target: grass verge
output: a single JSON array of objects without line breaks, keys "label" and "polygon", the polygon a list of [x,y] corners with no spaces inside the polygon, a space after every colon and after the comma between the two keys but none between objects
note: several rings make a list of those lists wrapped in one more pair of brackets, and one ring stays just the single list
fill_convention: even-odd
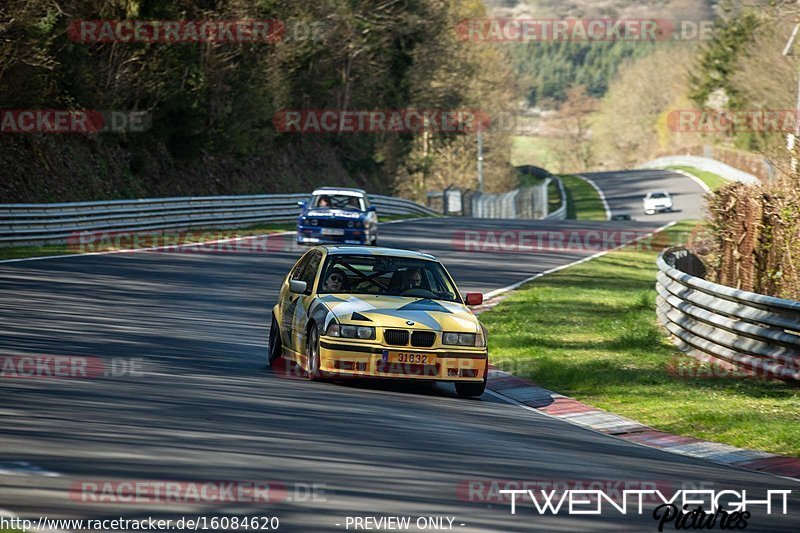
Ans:
[{"label": "grass verge", "polygon": [[704,183],[713,191],[718,189],[731,182],[716,174],[691,167],[685,166],[669,166],[667,170],[680,170],[690,174],[700,179]]},{"label": "grass verge", "polygon": [[598,193],[589,183],[582,179],[575,176],[565,175],[561,177],[565,188],[567,199],[567,219],[576,220],[606,220],[606,213],[601,199]]},{"label": "grass verge", "polygon": [[[291,223],[271,223],[261,224],[239,229],[194,229],[181,233],[181,244],[195,243],[207,240],[213,240],[290,231],[295,231],[296,223]],[[47,244],[49,245],[0,247],[0,260],[39,257],[59,255],[73,255],[81,252],[66,244]],[[421,217],[423,215],[387,215],[380,217],[380,221],[385,222]],[[112,246],[92,245],[88,251],[111,251],[116,249]],[[141,242],[145,248],[148,242],[153,242],[152,239],[142,238]],[[170,235],[170,230],[165,230],[164,235]],[[146,236],[148,232],[144,232],[139,235]]]},{"label": "grass verge", "polygon": [[[675,362],[685,363],[688,358],[680,353],[657,324],[654,311],[655,297],[656,252],[632,246],[544,277],[528,284],[493,309],[482,314],[481,319],[488,328],[493,364],[547,388],[671,433],[780,454],[800,456],[800,389],[779,382],[713,377],[687,377],[668,371]],[[676,242],[696,224],[685,222],[666,230],[667,242]]]}]

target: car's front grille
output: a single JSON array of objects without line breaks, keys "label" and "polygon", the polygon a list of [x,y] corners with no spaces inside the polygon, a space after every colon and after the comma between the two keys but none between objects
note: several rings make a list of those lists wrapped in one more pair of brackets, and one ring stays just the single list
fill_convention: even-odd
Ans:
[{"label": "car's front grille", "polygon": [[404,346],[408,345],[409,339],[409,335],[408,331],[404,330],[390,329],[385,329],[384,332],[384,339],[386,344],[393,345]]},{"label": "car's front grille", "polygon": [[[310,217],[305,221],[305,226],[312,226],[312,220],[317,222],[313,225],[318,227],[335,228],[342,228],[355,227],[358,220],[352,219],[322,218]],[[354,225],[350,227],[349,222]]]},{"label": "car's front grille", "polygon": [[419,347],[429,347],[433,346],[436,338],[436,334],[431,331],[414,331],[411,336],[411,342],[412,346]]}]

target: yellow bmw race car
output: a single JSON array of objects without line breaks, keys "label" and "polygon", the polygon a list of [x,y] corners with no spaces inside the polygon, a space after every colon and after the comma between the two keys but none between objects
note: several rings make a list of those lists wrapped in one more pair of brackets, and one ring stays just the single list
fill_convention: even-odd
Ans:
[{"label": "yellow bmw race car", "polygon": [[269,338],[269,361],[271,365],[281,356],[298,364],[312,380],[323,377],[348,376],[453,382],[460,397],[480,396],[485,391],[488,363],[485,329],[467,305],[481,305],[483,298],[481,293],[469,293],[463,299],[448,272],[436,258],[428,254],[396,249],[347,246],[318,246],[311,249],[298,260],[281,285],[278,301],[274,308]]}]

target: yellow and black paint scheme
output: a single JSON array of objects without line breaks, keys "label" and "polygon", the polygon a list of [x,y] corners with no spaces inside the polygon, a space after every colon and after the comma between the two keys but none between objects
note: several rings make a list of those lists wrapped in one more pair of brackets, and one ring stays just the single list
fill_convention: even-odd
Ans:
[{"label": "yellow and black paint scheme", "polygon": [[[329,254],[388,255],[392,257],[421,259],[438,262],[434,256],[418,252],[381,248],[318,246],[311,249],[300,259],[282,282],[277,304],[273,308],[272,328],[270,332],[270,363],[281,356],[300,365],[310,379],[347,376],[352,377],[401,379],[454,382],[459,396],[479,396],[485,389],[488,371],[488,354],[485,328],[459,296],[453,301],[381,294],[319,294],[323,266]],[[331,324],[342,326],[371,326],[375,328],[374,338],[365,339],[328,336]],[[476,346],[444,345],[444,332],[476,334]],[[292,292],[291,281],[304,277],[305,289],[302,293]]]}]

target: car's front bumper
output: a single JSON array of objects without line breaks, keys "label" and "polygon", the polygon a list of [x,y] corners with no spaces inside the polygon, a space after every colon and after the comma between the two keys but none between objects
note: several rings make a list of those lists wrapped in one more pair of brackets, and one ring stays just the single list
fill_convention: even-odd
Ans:
[{"label": "car's front bumper", "polygon": [[672,203],[668,204],[644,204],[644,211],[653,211],[657,212],[668,211],[672,209]]},{"label": "car's front bumper", "polygon": [[[368,237],[366,229],[348,228],[325,228],[317,226],[298,226],[297,233],[297,242],[300,244],[309,244],[313,245],[322,244],[366,244]],[[331,229],[341,231],[341,235],[325,235],[323,231]]]},{"label": "car's front bumper", "polygon": [[[449,347],[429,348],[390,346],[371,344],[339,338],[323,337],[320,343],[320,371],[332,376],[366,377],[461,382],[482,382],[487,374],[488,354],[486,347]],[[409,363],[389,363],[388,358],[388,351],[421,353],[435,355],[437,359],[435,366]]]}]

